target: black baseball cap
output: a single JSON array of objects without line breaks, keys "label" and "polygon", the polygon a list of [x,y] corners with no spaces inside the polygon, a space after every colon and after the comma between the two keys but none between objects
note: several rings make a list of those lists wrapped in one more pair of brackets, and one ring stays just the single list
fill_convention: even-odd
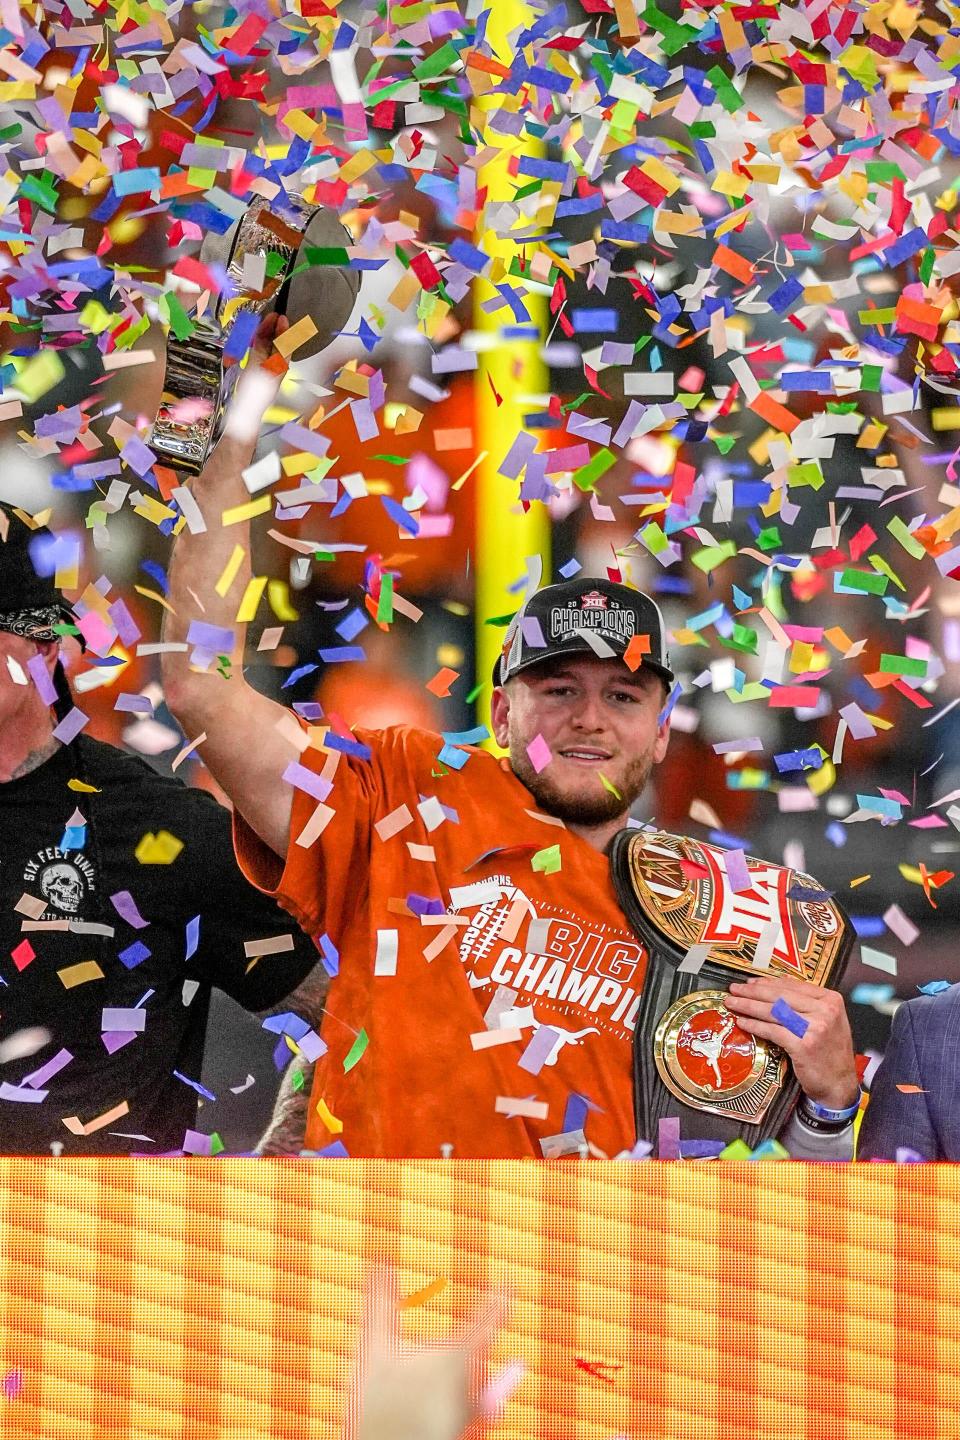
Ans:
[{"label": "black baseball cap", "polygon": [[505,635],[503,649],[494,669],[494,685],[502,685],[520,672],[555,657],[588,654],[622,658],[634,636],[648,636],[649,648],[642,656],[643,666],[656,672],[668,684],[675,680],[665,645],[663,617],[654,599],[621,583],[595,577],[579,578],[545,587],[532,594],[510,622]]},{"label": "black baseball cap", "polygon": [[51,627],[57,623],[76,624],[76,616],[49,574],[42,574],[34,562],[47,546],[53,547],[56,543],[54,534],[45,526],[31,526],[24,517],[24,513],[8,503],[0,502],[0,628],[40,638],[56,638]]}]

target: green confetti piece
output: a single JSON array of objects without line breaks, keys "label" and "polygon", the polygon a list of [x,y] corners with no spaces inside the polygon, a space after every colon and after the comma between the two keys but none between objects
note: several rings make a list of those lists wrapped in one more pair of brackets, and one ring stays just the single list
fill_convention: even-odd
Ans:
[{"label": "green confetti piece", "polygon": [[471,691],[467,695],[465,699],[465,704],[470,705],[482,693],[486,686],[487,682],[483,681],[475,685]]},{"label": "green confetti piece", "polygon": [[533,870],[545,874],[552,874],[560,871],[562,867],[560,848],[558,843],[537,852],[531,858],[531,866]]},{"label": "green confetti piece", "polygon": [[661,554],[671,543],[659,524],[655,521],[651,521],[643,529],[640,536],[641,541],[653,555]]},{"label": "green confetti piece", "polygon": [[730,1161],[746,1161],[752,1158],[752,1151],[750,1146],[740,1137],[731,1142],[720,1152],[719,1159]]},{"label": "green confetti piece", "polygon": [[80,324],[92,334],[97,335],[109,327],[118,318],[96,300],[90,300],[83,307],[79,315]]},{"label": "green confetti piece", "polygon": [[604,788],[618,800],[622,799],[621,793],[615,785],[601,772],[599,772],[599,777]]},{"label": "green confetti piece", "polygon": [[382,461],[397,466],[408,464],[409,457],[405,456],[388,453],[381,453],[373,456],[374,460]]},{"label": "green confetti piece", "polygon": [[292,1076],[290,1084],[292,1090],[296,1093],[303,1089],[304,1085],[304,1075],[302,1069],[297,1068],[292,1071]]},{"label": "green confetti piece", "polygon": [[722,455],[728,454],[732,449],[736,443],[737,436],[731,435],[722,435],[715,437],[714,442],[717,449]]},{"label": "green confetti piece", "polygon": [[888,522],[887,529],[907,552],[912,557],[916,559],[923,559],[926,553],[923,547],[910,532],[900,516],[895,516]]},{"label": "green confetti piece", "polygon": [[214,1131],[210,1138],[211,1144],[211,1156],[225,1152],[225,1146],[218,1133]]},{"label": "green confetti piece", "polygon": [[178,340],[183,340],[190,337],[194,330],[194,325],[177,296],[173,293],[167,293],[162,298],[161,304],[167,312],[170,328]]},{"label": "green confetti piece", "polygon": [[136,343],[150,328],[150,320],[148,316],[142,316],[138,321],[131,325],[115,338],[115,349],[120,350],[131,349]]},{"label": "green confetti piece", "polygon": [[393,601],[394,585],[394,578],[392,573],[383,571],[381,579],[381,588],[378,602],[376,620],[382,624],[392,624],[394,617]]},{"label": "green confetti piece", "polygon": [[740,624],[734,623],[732,634],[726,640],[727,647],[748,653],[757,653],[759,640],[757,633],[751,627]]},{"label": "green confetti piece", "polygon": [[0,129],[0,143],[18,138],[22,131],[22,126],[18,123]]},{"label": "green confetti piece", "polygon": [[508,614],[501,616],[487,618],[484,623],[487,625],[499,627],[506,627],[513,620],[516,611]]},{"label": "green confetti piece", "polygon": [[859,322],[863,325],[880,326],[894,323],[896,319],[896,311],[894,307],[885,307],[875,309],[858,311]]},{"label": "green confetti piece", "polygon": [[596,454],[583,466],[573,473],[572,478],[575,485],[582,490],[589,491],[593,489],[597,480],[616,463],[616,458],[609,449],[603,448]]},{"label": "green confetti piece", "polygon": [[730,113],[734,113],[743,106],[743,98],[720,66],[714,66],[707,73],[707,77],[715,89],[719,103]]},{"label": "green confetti piece", "polygon": [[304,247],[304,256],[309,266],[327,266],[344,267],[349,266],[350,261],[345,247],[322,247],[309,245]]},{"label": "green confetti piece", "polygon": [[692,563],[704,573],[709,574],[722,563],[737,554],[737,546],[735,541],[727,540],[718,545],[705,547],[692,556]]},{"label": "green confetti piece", "polygon": [[787,475],[788,485],[799,487],[806,486],[818,491],[825,482],[825,478],[818,462],[814,460],[787,466]]},{"label": "green confetti piece", "polygon": [[16,388],[21,392],[28,402],[33,403],[58,385],[64,378],[65,368],[59,353],[52,349],[44,349],[27,361],[16,377]]},{"label": "green confetti piece", "polygon": [[368,1047],[369,1038],[365,1029],[361,1029],[343,1062],[343,1069],[346,1074],[357,1065]]},{"label": "green confetti piece", "polygon": [[56,211],[57,199],[57,190],[48,172],[43,172],[39,175],[30,175],[22,181],[17,192],[17,196],[34,202],[53,215]]},{"label": "green confetti piece", "polygon": [[905,181],[906,177],[899,165],[894,162],[878,160],[868,160],[865,164],[865,174],[869,182],[888,183],[896,179]]},{"label": "green confetti piece", "polygon": [[936,258],[936,253],[932,247],[928,247],[924,252],[922,260],[918,272],[920,281],[925,285],[928,283],[932,274]]},{"label": "green confetti piece", "polygon": [[[413,68],[413,76],[419,80],[435,78],[459,60],[459,52],[453,45],[447,42]],[[385,92],[377,91],[378,99]]]},{"label": "green confetti piece", "polygon": [[764,529],[759,532],[756,538],[757,544],[762,551],[766,552],[774,550],[780,547],[782,543],[780,532],[777,526],[773,526]]},{"label": "green confetti piece", "polygon": [[926,677],[928,665],[925,659],[907,657],[893,654],[881,653],[880,660],[880,672],[922,678]]},{"label": "green confetti piece", "polygon": [[736,704],[759,700],[769,703],[770,689],[761,682],[749,682],[744,684],[742,690],[738,691],[731,689],[724,692],[727,699]]},{"label": "green confetti piece", "polygon": [[879,81],[876,63],[876,55],[864,46],[854,45],[847,48],[839,58],[837,62],[840,67],[845,70],[857,81],[869,91],[877,88]]},{"label": "green confetti piece", "polygon": [[863,365],[861,373],[861,389],[875,394],[880,391],[883,372],[882,366],[877,365]]},{"label": "green confetti piece", "polygon": [[902,592],[905,591],[905,587],[895,572],[886,560],[880,554],[870,554],[868,557],[869,562],[878,573],[886,577],[894,583]]},{"label": "green confetti piece", "polygon": [[885,594],[888,584],[888,578],[877,573],[862,572],[855,570],[846,570],[841,573],[841,584],[847,588],[881,596]]}]

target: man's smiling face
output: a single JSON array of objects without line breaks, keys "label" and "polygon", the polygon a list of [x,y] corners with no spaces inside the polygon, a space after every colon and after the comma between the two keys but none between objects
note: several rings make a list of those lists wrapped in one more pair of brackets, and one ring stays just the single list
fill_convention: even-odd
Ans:
[{"label": "man's smiling face", "polygon": [[[549,660],[521,672],[493,694],[492,718],[497,742],[509,751],[511,768],[543,809],[561,819],[584,826],[601,826],[626,815],[645,787],[653,765],[664,759],[669,739],[669,722],[658,723],[665,699],[664,685],[658,674],[643,666],[632,672],[623,661],[576,654]],[[540,734],[553,757],[538,774],[527,748]],[[619,794],[619,798],[604,785],[601,774]]]}]

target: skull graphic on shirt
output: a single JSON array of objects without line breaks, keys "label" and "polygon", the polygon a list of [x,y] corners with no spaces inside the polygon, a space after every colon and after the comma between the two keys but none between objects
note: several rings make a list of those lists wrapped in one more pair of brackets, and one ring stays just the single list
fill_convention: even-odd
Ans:
[{"label": "skull graphic on shirt", "polygon": [[59,862],[48,866],[41,872],[40,885],[43,894],[55,908],[66,913],[75,914],[79,909],[83,894],[83,888],[79,873],[74,866],[66,862]]}]

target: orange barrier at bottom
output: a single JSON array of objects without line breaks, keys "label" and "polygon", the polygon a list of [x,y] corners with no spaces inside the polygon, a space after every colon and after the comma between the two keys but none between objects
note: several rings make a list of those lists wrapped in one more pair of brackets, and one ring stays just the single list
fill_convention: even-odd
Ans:
[{"label": "orange barrier at bottom", "polygon": [[403,1295],[427,1297],[403,1316],[407,1334],[437,1340],[492,1287],[509,1288],[513,1308],[494,1355],[495,1367],[520,1360],[526,1371],[502,1418],[486,1432],[497,1440],[770,1440],[956,1436],[960,1391],[960,1170],[947,1166],[822,1166],[791,1164],[278,1161],[260,1160],[1,1160],[0,1254],[4,1270],[0,1434],[24,1440],[103,1440],[296,1440],[338,1437],[359,1324],[363,1280],[374,1259],[394,1261]]}]

